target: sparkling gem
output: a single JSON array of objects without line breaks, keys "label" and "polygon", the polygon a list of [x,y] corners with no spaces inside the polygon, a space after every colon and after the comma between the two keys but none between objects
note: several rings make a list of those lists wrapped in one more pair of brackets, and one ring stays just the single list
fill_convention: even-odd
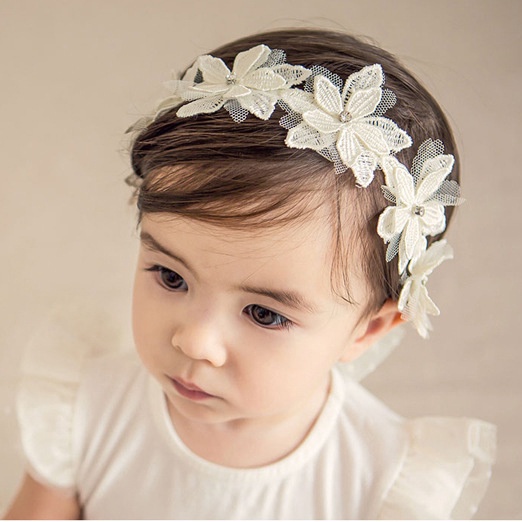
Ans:
[{"label": "sparkling gem", "polygon": [[230,73],[226,76],[226,80],[227,84],[235,84],[236,82],[236,75],[232,73]]},{"label": "sparkling gem", "polygon": [[418,216],[423,217],[425,214],[425,207],[421,206],[415,206],[413,210],[413,213]]},{"label": "sparkling gem", "polygon": [[346,123],[350,121],[352,117],[351,116],[348,112],[344,111],[340,114],[339,118],[342,123]]}]

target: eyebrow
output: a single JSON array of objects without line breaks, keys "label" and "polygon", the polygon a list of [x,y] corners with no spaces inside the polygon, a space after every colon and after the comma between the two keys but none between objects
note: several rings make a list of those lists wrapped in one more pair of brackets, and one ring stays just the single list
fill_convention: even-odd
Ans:
[{"label": "eyebrow", "polygon": [[273,290],[268,288],[245,285],[240,285],[239,289],[245,292],[256,294],[268,297],[281,303],[286,306],[300,310],[304,310],[312,313],[316,313],[316,308],[310,303],[300,294],[296,292],[288,290]]},{"label": "eyebrow", "polygon": [[147,232],[142,230],[140,234],[140,240],[148,249],[159,252],[169,257],[183,265],[190,271],[194,273],[194,271],[188,262],[178,255],[173,253],[164,246],[157,241],[151,234]]},{"label": "eyebrow", "polygon": [[[255,294],[267,297],[279,302],[284,305],[294,309],[307,311],[311,313],[317,313],[316,308],[301,295],[297,292],[289,290],[276,290],[264,287],[255,286],[242,284],[237,287],[240,290],[247,293]],[[169,257],[183,265],[193,273],[195,273],[190,264],[184,259],[178,255],[172,252],[159,242],[149,233],[142,230],[140,234],[141,241],[148,249],[159,252]]]}]

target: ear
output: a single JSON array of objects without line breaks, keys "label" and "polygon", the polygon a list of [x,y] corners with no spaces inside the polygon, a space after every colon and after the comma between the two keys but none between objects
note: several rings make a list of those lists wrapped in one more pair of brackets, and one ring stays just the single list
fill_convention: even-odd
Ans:
[{"label": "ear", "polygon": [[389,299],[384,304],[379,311],[370,318],[364,321],[358,330],[355,341],[348,347],[345,353],[340,360],[343,362],[349,362],[354,360],[361,355],[376,342],[387,334],[394,328],[404,322],[397,307],[397,302]]}]

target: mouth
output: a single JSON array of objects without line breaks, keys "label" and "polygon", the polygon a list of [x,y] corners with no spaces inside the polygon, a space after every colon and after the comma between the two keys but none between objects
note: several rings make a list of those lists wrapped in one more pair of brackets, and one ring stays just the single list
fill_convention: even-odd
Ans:
[{"label": "mouth", "polygon": [[200,401],[211,398],[214,398],[215,396],[207,393],[197,386],[191,383],[182,380],[178,378],[177,379],[169,377],[170,380],[178,394],[184,397],[194,401]]}]

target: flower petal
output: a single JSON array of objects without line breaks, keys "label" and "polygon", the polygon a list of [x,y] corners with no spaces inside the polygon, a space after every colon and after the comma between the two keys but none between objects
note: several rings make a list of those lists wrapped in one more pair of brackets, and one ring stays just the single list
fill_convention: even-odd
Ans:
[{"label": "flower petal", "polygon": [[402,232],[406,226],[406,225],[411,217],[411,213],[409,209],[405,208],[397,208],[395,215],[395,227],[398,233]]},{"label": "flower petal", "polygon": [[404,284],[399,297],[398,304],[397,306],[399,311],[404,312],[406,308],[408,300],[409,300],[412,286],[412,278],[408,278]]},{"label": "flower petal", "polygon": [[345,106],[345,111],[349,113],[354,118],[358,118],[370,115],[374,112],[381,99],[382,91],[380,88],[372,88],[354,92],[349,98]]},{"label": "flower petal", "polygon": [[328,147],[332,144],[332,140],[331,135],[322,134],[312,127],[304,123],[302,123],[297,126],[289,130],[289,131],[285,140],[286,145],[292,148],[305,149],[310,149],[319,151]]},{"label": "flower petal", "polygon": [[416,246],[421,237],[421,233],[418,219],[416,216],[412,216],[407,222],[404,228],[399,248],[399,272],[402,273],[412,258],[414,254]]},{"label": "flower petal", "polygon": [[295,66],[287,64],[281,64],[283,65],[274,66],[270,69],[275,73],[281,76],[285,79],[286,85],[288,87],[302,83],[305,80],[311,75],[311,71],[302,66]]},{"label": "flower petal", "polygon": [[212,96],[223,93],[227,92],[230,88],[230,86],[224,83],[218,84],[204,83],[200,83],[190,87],[184,90],[181,94],[184,99],[188,100],[197,99],[208,96]]},{"label": "flower petal", "polygon": [[445,179],[450,173],[451,169],[444,168],[442,169],[438,169],[431,172],[420,178],[417,184],[417,194],[420,201],[426,201],[440,189]]},{"label": "flower petal", "polygon": [[396,169],[401,168],[408,172],[405,166],[400,163],[394,156],[386,156],[381,159],[381,167],[384,174],[385,182],[387,187],[392,194],[396,195],[397,189],[397,183],[395,171]]},{"label": "flower petal", "polygon": [[340,93],[336,86],[328,79],[324,76],[320,75],[315,77],[314,82],[314,98],[319,107],[329,114],[339,116],[343,110]]},{"label": "flower petal", "polygon": [[425,235],[436,235],[444,231],[446,227],[446,220],[443,205],[434,201],[423,205],[424,213],[420,218],[422,226],[422,233]]},{"label": "flower petal", "polygon": [[426,285],[417,279],[414,279],[411,287],[415,287],[409,300],[408,305],[411,311],[420,319],[425,317],[428,315],[440,315],[440,311],[430,297]]},{"label": "flower petal", "polygon": [[186,81],[192,83],[194,82],[199,69],[199,64],[197,60],[192,64],[192,65],[185,73],[182,78],[182,81]]},{"label": "flower petal", "polygon": [[258,68],[265,63],[271,52],[270,48],[265,45],[258,45],[246,51],[240,52],[235,58],[232,72],[239,78],[243,78],[248,73]]},{"label": "flower petal", "polygon": [[318,109],[317,109],[303,113],[303,120],[308,124],[316,129],[320,132],[329,134],[338,132],[342,124],[338,120],[338,119]]},{"label": "flower petal", "polygon": [[427,316],[427,314],[436,316],[440,315],[440,311],[433,301],[429,296],[427,289],[425,285],[420,285],[418,299],[417,307],[420,308],[422,314]]},{"label": "flower petal", "polygon": [[204,82],[215,84],[226,84],[226,78],[230,73],[230,71],[226,65],[222,60],[209,55],[205,55],[198,58],[198,66],[202,74]]},{"label": "flower petal", "polygon": [[280,94],[280,99],[293,111],[297,113],[302,114],[305,112],[317,109],[316,104],[315,106],[313,95],[310,93],[303,91],[299,89],[289,89],[287,90],[283,90]]},{"label": "flower petal", "polygon": [[384,82],[384,76],[381,65],[377,64],[364,67],[360,70],[350,75],[345,83],[342,93],[342,99],[346,102],[353,92],[358,90],[362,90],[381,87]]},{"label": "flower petal", "polygon": [[355,138],[354,134],[350,131],[350,127],[342,127],[336,143],[337,150],[343,162],[346,166],[351,167],[355,162],[357,157],[362,153],[363,149],[360,144]]},{"label": "flower petal", "polygon": [[277,100],[277,96],[272,95],[268,93],[253,92],[251,95],[243,97],[237,99],[241,106],[257,117],[263,120],[268,120],[274,111]]},{"label": "flower petal", "polygon": [[221,108],[225,102],[222,96],[217,96],[215,97],[208,97],[193,101],[182,106],[176,113],[178,117],[188,117],[193,116],[197,114],[204,113],[211,113],[215,112]]},{"label": "flower petal", "polygon": [[375,126],[366,123],[365,119],[359,119],[361,120],[356,120],[348,124],[350,126],[351,130],[357,137],[363,146],[365,148],[370,150],[380,156],[388,155],[390,153],[390,149],[385,139],[384,138],[382,130]]},{"label": "flower petal", "polygon": [[242,84],[251,88],[264,91],[271,91],[280,89],[285,87],[286,81],[283,77],[275,73],[271,70],[267,68],[261,68],[246,75],[243,79]]},{"label": "flower petal", "polygon": [[385,242],[389,242],[394,236],[402,232],[406,221],[402,218],[397,218],[397,213],[401,210],[394,206],[388,206],[380,215],[378,220],[377,233]]},{"label": "flower petal", "polygon": [[420,257],[423,256],[426,251],[427,247],[427,240],[425,236],[421,235],[414,249],[413,254],[409,263],[410,267],[417,262]]},{"label": "flower petal", "polygon": [[394,169],[393,174],[393,178],[390,176],[395,184],[394,191],[398,204],[407,206],[411,211],[411,207],[416,203],[415,193],[414,179],[404,166],[399,164],[400,166]]},{"label": "flower petal", "polygon": [[407,306],[407,314],[420,335],[424,338],[429,338],[429,332],[432,328],[431,323],[428,318],[428,314],[437,316],[441,313],[429,296],[426,287],[420,284],[418,289],[415,293],[415,297],[411,299]]},{"label": "flower petal", "polygon": [[224,99],[231,99],[238,98],[250,95],[252,92],[252,90],[242,85],[232,85],[226,92],[222,94]]},{"label": "flower petal", "polygon": [[454,159],[453,155],[445,155],[441,154],[434,157],[426,159],[423,163],[421,169],[420,175],[420,179],[423,179],[430,174],[438,171],[442,170],[447,172],[446,176],[451,172],[454,164]]},{"label": "flower petal", "polygon": [[410,276],[404,282],[402,290],[399,299],[398,307],[406,319],[411,320],[421,335],[426,338],[431,327],[428,315],[439,315],[440,311],[429,296],[426,286],[427,278],[435,268],[443,261],[452,257],[452,250],[444,239],[434,243],[415,260],[411,261],[409,267]]},{"label": "flower petal", "polygon": [[363,150],[352,164],[351,168],[357,181],[358,185],[365,188],[370,184],[374,177],[374,173],[377,166],[377,157],[371,151]]},{"label": "flower petal", "polygon": [[450,245],[444,239],[433,243],[419,259],[410,268],[410,272],[417,277],[424,277],[430,275],[434,269],[440,265],[443,261],[453,258],[453,251]]},{"label": "flower petal", "polygon": [[401,129],[391,120],[384,117],[375,116],[373,117],[368,117],[364,119],[365,123],[372,125],[380,129],[383,137],[387,145],[389,152],[397,152],[412,145],[412,139],[405,131]]}]

